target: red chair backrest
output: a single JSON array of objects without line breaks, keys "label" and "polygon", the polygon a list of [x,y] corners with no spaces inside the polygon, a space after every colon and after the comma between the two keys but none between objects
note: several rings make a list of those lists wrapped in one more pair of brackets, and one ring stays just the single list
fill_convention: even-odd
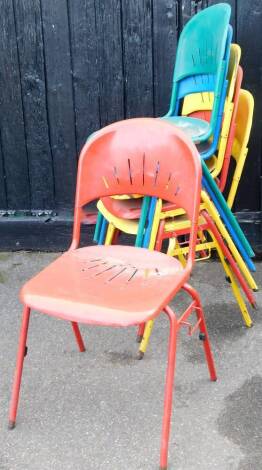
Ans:
[{"label": "red chair backrest", "polygon": [[192,233],[194,242],[199,208],[201,184],[201,167],[200,158],[195,146],[182,132],[171,124],[163,121],[151,118],[136,118],[115,123],[104,128],[96,133],[88,140],[81,153],[79,161],[76,194],[75,219],[75,235],[81,218],[80,213],[83,206],[92,200],[106,196],[137,193],[143,195],[155,196],[171,202],[185,210],[192,223]]}]

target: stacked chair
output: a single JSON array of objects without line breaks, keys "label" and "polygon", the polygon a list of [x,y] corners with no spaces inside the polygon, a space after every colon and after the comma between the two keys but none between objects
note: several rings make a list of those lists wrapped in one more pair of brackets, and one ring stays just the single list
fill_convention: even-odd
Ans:
[{"label": "stacked chair", "polygon": [[[163,310],[170,320],[170,332],[160,459],[160,470],[167,470],[168,451],[176,354],[176,339],[181,327],[187,327],[191,336],[197,330],[202,343],[211,380],[216,380],[216,373],[202,307],[197,292],[188,284],[195,257],[201,262],[209,258],[212,251],[216,251],[241,312],[246,325],[251,327],[252,321],[245,301],[255,308],[254,291],[258,289],[252,274],[255,269],[252,259],[254,254],[231,210],[234,202],[247,155],[254,106],[252,95],[241,87],[243,72],[240,64],[241,48],[232,42],[232,28],[229,24],[230,6],[222,3],[203,10],[189,21],[182,32],[177,51],[170,108],[166,116],[159,118],[137,118],[113,124],[93,134],[88,140],[81,153],[78,169],[73,237],[70,249],[32,279],[26,283],[21,292],[21,300],[24,307],[9,417],[9,428],[15,427],[31,308],[44,313],[71,322],[80,352],[86,351],[78,323],[126,327],[132,325],[138,326],[139,358],[144,357],[154,322]],[[97,198],[98,214],[94,237],[99,246],[80,248],[81,225],[87,221],[86,205]],[[190,296],[190,303],[179,319],[168,304],[181,289]],[[121,232],[135,236],[135,247],[116,245]],[[193,313],[197,314],[194,327],[189,321]]]},{"label": "stacked chair", "polygon": [[[216,251],[225,273],[225,278],[229,282],[246,326],[252,326],[252,321],[245,300],[255,309],[256,305],[254,296],[257,286],[251,273],[256,270],[252,260],[254,253],[231,210],[233,205],[247,154],[247,147],[251,129],[254,105],[252,95],[247,91],[241,89],[243,71],[240,65],[241,51],[239,45],[231,43],[232,37],[232,28],[229,24],[230,8],[228,4],[220,4],[208,8],[195,15],[187,24],[181,34],[177,51],[170,106],[168,113],[161,119],[182,129],[195,144],[201,157],[203,177],[196,252],[198,260],[208,259],[212,251]],[[163,250],[163,240],[168,239],[167,253],[178,258],[185,265],[188,254],[188,234],[191,226],[182,210],[158,198],[141,197],[134,193],[131,198],[102,198],[97,205],[99,212],[95,231],[94,240],[100,244],[115,244],[121,232],[136,236],[136,245],[159,251]],[[141,341],[139,355],[140,359],[144,355],[152,329],[153,323],[149,322],[146,327],[140,327],[137,341]],[[233,175],[228,168],[235,164]],[[225,188],[229,194],[225,198]]]},{"label": "stacked chair", "polygon": [[[169,319],[170,329],[160,457],[160,470],[167,469],[177,339],[180,329],[187,326],[191,335],[197,330],[202,344],[211,381],[216,381],[216,373],[203,311],[198,294],[188,283],[194,261],[201,188],[201,166],[197,150],[188,138],[176,127],[152,118],[138,118],[113,124],[96,133],[86,144],[81,153],[78,169],[72,247],[23,286],[20,297],[24,307],[17,359],[9,416],[9,429],[15,428],[24,359],[27,349],[26,345],[31,309],[72,323],[78,346],[82,353],[85,349],[78,323],[119,327],[137,326],[156,318],[163,312]],[[189,252],[185,267],[175,258],[159,252],[131,246],[92,246],[79,248],[81,228],[85,218],[84,209],[89,202],[102,196],[133,194],[132,191],[152,197],[156,196],[182,208],[190,221]],[[177,316],[168,303],[182,290],[188,294],[190,303],[181,316]],[[196,315],[196,324],[192,326],[189,319]],[[169,182],[170,172],[175,177]]]}]

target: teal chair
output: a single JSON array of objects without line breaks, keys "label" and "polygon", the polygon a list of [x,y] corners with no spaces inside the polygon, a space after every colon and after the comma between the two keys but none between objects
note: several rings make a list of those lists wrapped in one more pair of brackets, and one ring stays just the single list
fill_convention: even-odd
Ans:
[{"label": "teal chair", "polygon": [[[177,51],[173,79],[173,85],[170,106],[168,113],[161,119],[166,119],[179,127],[195,142],[204,142],[214,135],[220,110],[226,73],[227,62],[225,53],[228,39],[230,32],[229,22],[231,13],[231,8],[228,4],[222,3],[205,9],[193,17],[185,26],[180,36]],[[200,92],[210,92],[214,93],[214,102],[210,122],[195,118],[180,115],[184,97],[189,94]]]}]

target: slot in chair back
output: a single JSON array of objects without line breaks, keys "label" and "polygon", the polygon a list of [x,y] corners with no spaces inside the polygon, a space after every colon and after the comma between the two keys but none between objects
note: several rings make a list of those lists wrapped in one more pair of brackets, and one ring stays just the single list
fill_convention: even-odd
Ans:
[{"label": "slot in chair back", "polygon": [[[227,74],[230,58],[230,47],[232,36],[232,28],[233,27],[229,26],[224,61],[225,65],[221,80],[221,88],[218,95],[218,99],[213,99],[210,112],[206,120],[206,115],[200,117],[198,112],[198,119],[209,122],[211,124],[212,134],[212,141],[207,141],[202,144],[198,149],[202,158],[207,159],[211,157],[217,149],[218,144],[223,120],[223,116],[228,106],[230,106],[229,102],[226,102],[226,97],[228,86]],[[206,92],[206,94],[211,102],[210,96],[216,96],[215,93]],[[230,115],[232,114],[232,106],[231,104]],[[203,94],[201,92],[201,100]]]},{"label": "slot in chair back", "polygon": [[[212,109],[214,101],[214,95],[212,91],[208,92],[196,93],[185,96],[183,104],[182,114],[186,116],[190,115],[207,120],[210,120],[210,112]],[[230,44],[230,54],[227,78],[228,83],[226,101],[227,103],[231,103],[233,100],[235,85],[237,76],[238,68],[240,62],[241,54],[241,47],[237,44]],[[201,113],[202,110],[206,113]]]}]

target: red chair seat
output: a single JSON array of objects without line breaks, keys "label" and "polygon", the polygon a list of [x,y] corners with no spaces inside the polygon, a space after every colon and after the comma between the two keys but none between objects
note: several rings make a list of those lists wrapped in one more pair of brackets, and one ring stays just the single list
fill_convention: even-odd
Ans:
[{"label": "red chair seat", "polygon": [[83,323],[119,326],[127,326],[141,323],[155,317],[185,282],[186,274],[179,261],[160,252],[151,252],[146,249],[116,245],[112,246],[93,246],[70,251],[65,253],[25,284],[21,292],[21,299],[24,304],[32,308],[48,314],[68,320]]}]

